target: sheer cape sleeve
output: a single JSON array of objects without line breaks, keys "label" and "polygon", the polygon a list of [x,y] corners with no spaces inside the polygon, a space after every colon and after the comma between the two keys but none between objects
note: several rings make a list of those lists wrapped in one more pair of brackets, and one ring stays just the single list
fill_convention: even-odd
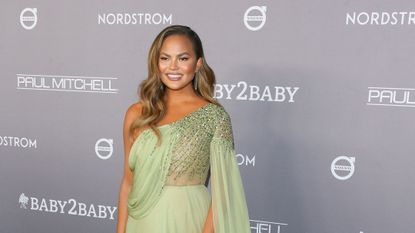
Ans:
[{"label": "sheer cape sleeve", "polygon": [[250,233],[249,215],[243,186],[238,165],[236,161],[235,155],[233,135],[230,117],[224,109],[216,123],[213,138],[210,147],[211,186],[213,222],[215,233]]}]

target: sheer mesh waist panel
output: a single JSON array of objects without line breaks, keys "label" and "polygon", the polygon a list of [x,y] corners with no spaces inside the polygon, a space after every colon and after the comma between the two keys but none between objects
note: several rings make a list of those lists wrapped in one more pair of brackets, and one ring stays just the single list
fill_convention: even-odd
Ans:
[{"label": "sheer mesh waist panel", "polygon": [[178,186],[197,185],[204,185],[205,183],[207,174],[203,176],[194,176],[190,177],[186,175],[176,176],[178,175],[172,174],[174,175],[167,176],[166,180],[165,185],[170,186]]}]

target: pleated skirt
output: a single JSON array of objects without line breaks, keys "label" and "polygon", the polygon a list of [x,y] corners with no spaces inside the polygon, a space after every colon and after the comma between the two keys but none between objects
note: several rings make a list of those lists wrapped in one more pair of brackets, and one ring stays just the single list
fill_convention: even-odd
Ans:
[{"label": "pleated skirt", "polygon": [[165,185],[160,195],[160,199],[148,215],[140,219],[135,219],[130,216],[128,216],[126,228],[126,233],[201,233],[207,216],[211,198],[210,194],[207,188],[203,185],[173,186],[169,186]]}]

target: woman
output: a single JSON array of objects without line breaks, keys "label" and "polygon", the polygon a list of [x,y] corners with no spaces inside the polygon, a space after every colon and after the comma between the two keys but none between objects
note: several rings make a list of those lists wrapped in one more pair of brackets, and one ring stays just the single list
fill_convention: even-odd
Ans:
[{"label": "woman", "polygon": [[[215,75],[205,60],[201,41],[193,30],[186,26],[172,25],[161,31],[152,44],[148,57],[148,78],[140,84],[140,101],[130,106],[126,113],[124,123],[124,139],[125,157],[124,172],[119,195],[117,233],[198,233],[202,232],[229,233],[250,233],[248,212],[238,166],[236,162],[230,117],[223,107],[212,97]],[[211,194],[205,186],[210,174]]]}]

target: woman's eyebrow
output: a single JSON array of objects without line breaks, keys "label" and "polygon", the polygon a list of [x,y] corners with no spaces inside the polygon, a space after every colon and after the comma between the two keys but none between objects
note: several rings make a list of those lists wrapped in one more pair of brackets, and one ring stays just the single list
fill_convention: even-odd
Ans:
[{"label": "woman's eyebrow", "polygon": [[[187,55],[191,55],[187,52],[184,52],[177,55],[178,56]],[[169,57],[171,56],[166,53],[162,52],[161,51],[161,55],[163,55]]]}]

